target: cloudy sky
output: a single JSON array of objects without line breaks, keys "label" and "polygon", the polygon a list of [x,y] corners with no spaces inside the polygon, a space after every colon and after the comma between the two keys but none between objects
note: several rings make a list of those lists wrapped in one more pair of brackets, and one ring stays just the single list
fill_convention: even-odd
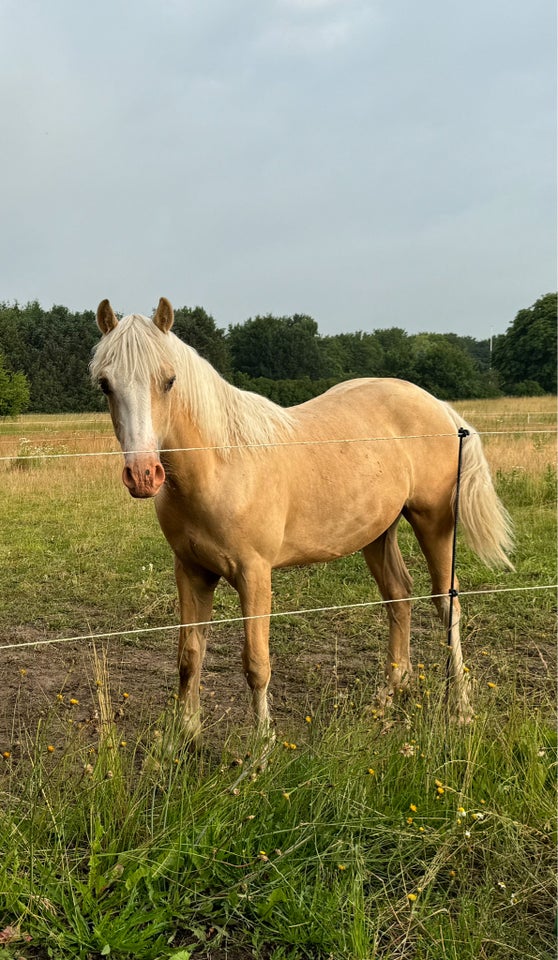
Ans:
[{"label": "cloudy sky", "polygon": [[162,294],[178,305],[203,305],[223,328],[259,313],[310,313],[323,333],[391,326],[485,337],[504,331],[518,310],[555,288],[554,85],[555,35],[553,3],[543,0],[188,0],[0,0],[1,191],[0,196],[0,300],[65,304],[72,309],[92,308],[107,295],[117,311],[149,313]]}]

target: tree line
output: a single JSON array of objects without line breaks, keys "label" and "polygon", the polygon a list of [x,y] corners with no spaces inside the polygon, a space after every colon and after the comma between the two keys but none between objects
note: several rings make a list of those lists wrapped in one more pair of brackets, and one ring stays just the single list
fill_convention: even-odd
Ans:
[{"label": "tree line", "polygon": [[[225,378],[236,385],[263,394],[283,405],[292,405],[312,398],[339,381],[360,377],[395,377],[413,381],[441,399],[453,400],[486,397],[556,393],[556,292],[541,297],[532,306],[519,311],[504,335],[482,340],[454,334],[421,333],[412,335],[398,327],[321,336],[315,319],[304,314],[280,317],[271,315],[257,316],[223,330],[202,307],[176,309],[174,332],[213,364]],[[105,400],[88,378],[88,363],[99,336],[93,311],[73,312],[61,305],[45,311],[37,301],[25,305],[0,303],[0,416],[16,415],[27,410],[46,413],[83,412],[105,409]]]}]

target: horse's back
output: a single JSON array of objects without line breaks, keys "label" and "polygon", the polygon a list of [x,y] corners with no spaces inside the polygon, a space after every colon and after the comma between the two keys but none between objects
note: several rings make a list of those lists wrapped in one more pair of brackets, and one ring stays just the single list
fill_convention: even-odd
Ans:
[{"label": "horse's back", "polygon": [[455,429],[446,404],[411,382],[392,378],[362,378],[341,382],[319,396],[289,409],[302,429],[317,430],[336,437],[345,430],[350,429],[346,439],[356,438],[355,429],[370,431],[370,436],[413,436],[441,431],[454,433]]}]

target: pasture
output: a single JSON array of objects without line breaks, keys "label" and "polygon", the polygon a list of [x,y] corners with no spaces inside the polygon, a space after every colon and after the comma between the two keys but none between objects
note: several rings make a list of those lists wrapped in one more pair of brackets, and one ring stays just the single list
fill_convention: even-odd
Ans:
[{"label": "pasture", "polygon": [[[265,771],[250,770],[251,721],[241,664],[242,626],[235,591],[219,585],[215,606],[213,625],[202,683],[204,747],[196,757],[180,753],[175,740],[176,629],[179,619],[171,556],[149,502],[132,501],[120,480],[121,459],[108,417],[29,417],[1,424],[2,526],[0,637],[3,689],[0,711],[0,958],[187,960],[334,958],[338,960],[462,960],[552,957],[555,952],[555,596],[544,587],[555,583],[555,400],[551,397],[457,403],[456,407],[481,433],[498,491],[513,518],[516,531],[515,572],[489,572],[459,540],[457,570],[461,583],[462,643],[476,717],[465,729],[446,721],[444,681],[446,652],[442,630],[428,599],[413,605],[413,686],[385,718],[375,715],[374,697],[381,680],[387,633],[386,618],[378,597],[360,557],[275,573],[272,628],[272,708],[278,740]],[[415,541],[402,523],[400,542],[419,598],[429,593],[428,573]]]}]

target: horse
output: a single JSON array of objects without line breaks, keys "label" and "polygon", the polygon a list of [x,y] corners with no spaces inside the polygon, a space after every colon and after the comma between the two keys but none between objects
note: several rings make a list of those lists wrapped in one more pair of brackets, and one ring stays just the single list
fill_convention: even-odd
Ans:
[{"label": "horse", "polygon": [[495,491],[479,436],[449,405],[409,382],[388,378],[363,378],[340,383],[318,397],[285,409],[264,397],[232,386],[200,355],[171,332],[175,312],[163,296],[152,319],[134,313],[118,321],[108,299],[99,304],[96,321],[102,334],[90,363],[90,374],[106,395],[114,429],[124,455],[123,482],[133,498],[153,498],[159,524],[173,552],[181,619],[178,647],[179,699],[184,738],[197,743],[201,731],[199,685],[216,585],[222,577],[239,593],[244,628],[243,669],[250,691],[257,729],[264,737],[272,735],[267,693],[270,679],[269,630],[272,569],[328,561],[360,551],[385,603],[390,628],[381,707],[385,708],[409,683],[412,673],[410,642],[411,578],[397,542],[397,527],[402,515],[411,525],[428,567],[437,614],[448,631],[449,663],[453,710],[462,722],[472,718],[460,642],[458,584],[452,567],[458,451],[461,444],[459,519],[470,547],[487,566],[513,567],[508,556],[513,545],[511,520]]}]

